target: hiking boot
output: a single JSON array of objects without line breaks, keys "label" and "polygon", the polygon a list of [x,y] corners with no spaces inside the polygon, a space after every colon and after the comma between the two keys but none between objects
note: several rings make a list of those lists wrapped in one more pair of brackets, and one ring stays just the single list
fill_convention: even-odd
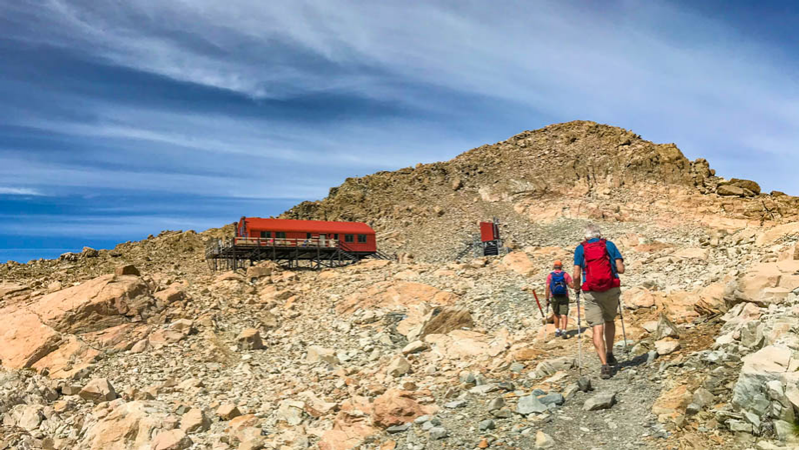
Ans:
[{"label": "hiking boot", "polygon": [[556,330],[555,335],[555,337],[560,337],[562,334],[562,332],[558,330]]},{"label": "hiking boot", "polygon": [[561,336],[564,340],[569,338],[568,334],[564,331],[561,334]]},{"label": "hiking boot", "polygon": [[614,366],[619,364],[618,361],[613,354],[614,353],[607,353],[606,357],[608,366],[609,365]]},{"label": "hiking boot", "polygon": [[607,379],[611,378],[612,373],[612,369],[611,366],[606,364],[601,367],[600,378],[603,379]]}]

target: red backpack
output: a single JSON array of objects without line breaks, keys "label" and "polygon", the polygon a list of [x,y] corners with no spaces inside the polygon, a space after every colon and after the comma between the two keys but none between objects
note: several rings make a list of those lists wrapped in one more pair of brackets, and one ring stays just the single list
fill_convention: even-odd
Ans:
[{"label": "red backpack", "polygon": [[603,292],[612,288],[620,286],[620,280],[614,276],[608,251],[606,245],[606,240],[600,239],[599,241],[591,243],[586,241],[581,244],[583,246],[585,263],[584,272],[584,277],[585,281],[582,285],[582,291],[588,291]]}]

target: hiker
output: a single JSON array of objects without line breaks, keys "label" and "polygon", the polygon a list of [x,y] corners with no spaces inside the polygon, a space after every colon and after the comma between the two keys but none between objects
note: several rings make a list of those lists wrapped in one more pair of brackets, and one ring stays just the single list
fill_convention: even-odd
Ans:
[{"label": "hiker", "polygon": [[590,223],[585,230],[585,241],[575,248],[573,277],[575,285],[581,286],[585,301],[585,317],[592,328],[594,345],[602,365],[600,376],[603,380],[612,376],[611,366],[619,364],[613,354],[613,348],[615,333],[615,319],[620,302],[620,280],[618,275],[624,273],[625,269],[622,256],[615,244],[602,238],[600,228]]},{"label": "hiker", "polygon": [[568,322],[569,304],[569,287],[574,288],[572,277],[566,272],[562,271],[563,266],[561,260],[556,260],[553,265],[553,270],[548,276],[546,281],[547,305],[551,304],[554,315],[554,323],[556,328],[555,335],[564,339],[569,339],[566,331]]}]

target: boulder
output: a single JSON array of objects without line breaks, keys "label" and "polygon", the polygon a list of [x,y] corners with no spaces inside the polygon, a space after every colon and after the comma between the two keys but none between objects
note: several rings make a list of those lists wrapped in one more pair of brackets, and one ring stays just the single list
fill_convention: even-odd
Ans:
[{"label": "boulder", "polygon": [[26,308],[12,306],[0,309],[0,315],[3,321],[3,325],[0,329],[0,360],[3,366],[10,369],[18,369],[30,367],[58,347],[62,339],[61,335],[50,327],[42,323],[39,316]]},{"label": "boulder", "polygon": [[131,276],[140,276],[139,270],[133,265],[125,265],[119,266],[115,269],[115,275],[120,276],[130,275]]},{"label": "boulder", "polygon": [[423,342],[419,340],[415,340],[406,345],[401,351],[403,355],[408,355],[418,353],[428,349],[428,346]]},{"label": "boulder", "polygon": [[554,439],[549,435],[539,430],[536,434],[535,445],[536,449],[546,449],[551,448],[556,446]]},{"label": "boulder", "polygon": [[41,318],[42,322],[60,332],[77,334],[96,331],[126,323],[132,318],[139,316],[154,304],[148,296],[148,287],[144,281],[138,277],[106,275],[91,280],[77,286],[46,295],[31,307],[31,311]]},{"label": "boulder", "polygon": [[387,375],[394,377],[400,377],[411,372],[412,370],[411,364],[409,363],[407,359],[401,356],[395,356],[391,361],[388,366],[386,370]]},{"label": "boulder", "polygon": [[657,327],[655,332],[653,338],[658,341],[668,337],[679,337],[680,333],[676,326],[671,322],[665,314],[661,313],[659,317]]},{"label": "boulder", "polygon": [[372,406],[372,420],[375,425],[384,428],[411,422],[418,417],[428,414],[433,414],[436,410],[434,406],[423,406],[416,400],[416,396],[413,392],[394,389],[389,389],[383,394],[376,398]]},{"label": "boulder", "polygon": [[574,357],[565,356],[563,357],[555,358],[544,361],[538,364],[535,370],[534,374],[538,379],[546,376],[550,376],[560,371],[567,371],[574,367],[576,361]]},{"label": "boulder", "polygon": [[516,409],[517,413],[524,416],[535,413],[542,413],[547,411],[548,409],[547,405],[541,402],[536,396],[531,394],[531,395],[524,396],[519,398]]},{"label": "boulder", "polygon": [[407,336],[409,340],[413,341],[421,339],[431,334],[446,334],[452,331],[467,328],[471,328],[475,325],[473,319],[469,310],[462,307],[446,307],[435,307],[423,318],[420,324],[410,329]]},{"label": "boulder", "polygon": [[732,185],[728,184],[718,185],[716,192],[718,195],[725,196],[731,196],[744,197],[745,193],[744,189],[737,186]]},{"label": "boulder", "polygon": [[734,186],[751,191],[752,193],[757,195],[761,193],[761,188],[758,183],[754,182],[754,181],[742,179],[733,178],[728,181],[730,185]]},{"label": "boulder", "polygon": [[216,411],[217,416],[224,420],[230,420],[241,415],[241,413],[235,404],[230,403],[224,404],[220,406]]},{"label": "boulder", "polygon": [[117,394],[110,382],[104,378],[97,378],[92,380],[85,386],[81,390],[78,395],[83,399],[97,403],[113,400],[117,398]]},{"label": "boulder", "polygon": [[137,401],[119,404],[109,414],[102,418],[95,424],[87,429],[83,438],[75,448],[94,450],[118,450],[146,448],[150,447],[151,439],[155,432],[162,427],[167,414],[149,403]]},{"label": "boulder", "polygon": [[240,348],[246,350],[252,350],[263,349],[264,347],[260,334],[258,330],[253,328],[249,328],[243,330],[236,339]]},{"label": "boulder", "polygon": [[187,296],[182,287],[176,285],[174,286],[170,286],[163,290],[159,291],[154,294],[154,297],[161,302],[166,305],[176,302],[181,301],[187,298]]},{"label": "boulder", "polygon": [[611,408],[616,402],[615,393],[609,392],[605,392],[601,393],[598,393],[584,402],[583,410],[588,411],[593,411]]},{"label": "boulder", "polygon": [[180,429],[187,433],[206,431],[210,428],[211,422],[202,410],[198,408],[193,408],[181,417],[180,425]]},{"label": "boulder", "polygon": [[655,306],[655,298],[648,289],[641,287],[633,287],[624,291],[623,292],[623,306],[628,309],[651,308]]},{"label": "boulder", "polygon": [[741,302],[752,302],[762,307],[768,306],[770,304],[783,302],[789,293],[799,287],[799,261],[793,260],[785,260],[772,263],[761,263],[750,267],[748,271],[726,285],[723,298],[729,307]]},{"label": "boulder", "polygon": [[422,304],[443,305],[450,305],[455,303],[458,298],[455,294],[441,290],[428,284],[404,281],[388,281],[376,283],[365,290],[349,296],[335,307],[339,314],[352,312],[360,308],[364,310],[373,309],[378,306],[382,308],[409,307]]},{"label": "boulder", "polygon": [[680,348],[680,344],[679,340],[674,339],[670,338],[666,338],[659,340],[654,343],[658,355],[666,355],[670,354],[674,352]]},{"label": "boulder", "polygon": [[97,250],[90,247],[84,247],[81,252],[81,256],[87,258],[95,258],[99,256],[99,252]]},{"label": "boulder", "polygon": [[522,276],[527,277],[534,275],[537,271],[531,259],[525,252],[519,251],[514,251],[502,258],[502,266]]},{"label": "boulder", "polygon": [[291,400],[282,400],[279,405],[276,416],[278,421],[283,421],[287,423],[291,426],[296,426],[302,423],[305,406],[304,402]]},{"label": "boulder", "polygon": [[[771,404],[769,390],[769,382],[776,380],[784,386],[796,386],[799,381],[799,360],[793,358],[793,351],[786,346],[770,345],[744,357],[743,360],[744,364],[733,389],[732,405],[755,414],[760,417],[773,416],[775,411]],[[792,393],[786,389],[786,400],[790,401]]]},{"label": "boulder", "polygon": [[307,348],[306,362],[313,364],[313,363],[324,362],[328,364],[334,365],[341,364],[336,354],[335,350],[326,348],[320,346],[312,345]]},{"label": "boulder", "polygon": [[367,398],[356,396],[342,403],[341,409],[333,423],[333,428],[324,432],[318,445],[320,450],[355,450],[361,448],[367,438],[379,432],[371,423],[372,406]]},{"label": "boulder", "polygon": [[151,450],[184,450],[189,448],[193,445],[191,440],[182,429],[173,429],[160,432],[153,440],[150,446]]}]

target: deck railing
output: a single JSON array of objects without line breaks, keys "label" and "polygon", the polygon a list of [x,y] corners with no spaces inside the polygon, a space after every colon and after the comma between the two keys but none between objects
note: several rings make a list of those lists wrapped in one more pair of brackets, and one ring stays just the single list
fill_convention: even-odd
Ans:
[{"label": "deck railing", "polygon": [[290,247],[335,248],[339,246],[339,240],[333,239],[328,239],[312,238],[308,239],[300,238],[272,238],[250,237],[237,237],[233,239],[235,245],[243,246],[266,247]]}]

